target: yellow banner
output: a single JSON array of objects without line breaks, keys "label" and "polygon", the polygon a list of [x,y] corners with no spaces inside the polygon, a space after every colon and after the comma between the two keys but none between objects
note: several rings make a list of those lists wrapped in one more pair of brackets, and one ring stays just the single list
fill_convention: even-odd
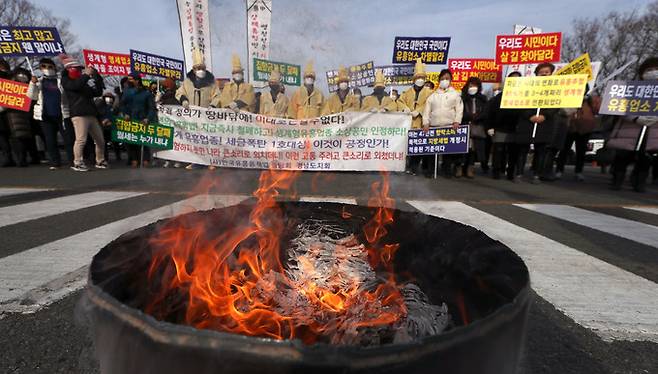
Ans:
[{"label": "yellow banner", "polygon": [[[428,72],[426,73],[427,77],[426,80],[429,81],[433,82],[435,86],[435,91],[439,86],[439,72]],[[451,86],[456,89],[456,90],[461,91],[464,86],[466,82],[458,82],[452,81]]]},{"label": "yellow banner", "polygon": [[588,52],[575,59],[567,65],[557,71],[554,75],[561,75],[584,74],[588,74],[588,81],[592,80],[593,74],[590,58]]},{"label": "yellow banner", "polygon": [[580,108],[585,94],[585,86],[588,80],[586,74],[577,74],[573,75],[550,76],[540,77],[511,77],[506,79],[502,99],[501,108],[510,109],[541,108]]}]

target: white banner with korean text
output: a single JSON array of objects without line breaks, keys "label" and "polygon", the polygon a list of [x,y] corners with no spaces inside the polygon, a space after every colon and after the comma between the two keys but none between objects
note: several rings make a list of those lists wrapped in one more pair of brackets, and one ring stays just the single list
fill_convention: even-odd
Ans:
[{"label": "white banner with korean text", "polygon": [[212,71],[212,58],[210,28],[209,7],[208,0],[177,0],[177,4],[183,47],[185,67],[186,67],[185,73],[192,69],[193,61],[193,50],[198,49],[202,52],[204,59],[206,70]]},{"label": "white banner with korean text", "polygon": [[[265,60],[269,60],[272,10],[272,0],[246,0],[247,12],[247,31],[248,55],[247,64],[251,65],[254,58]],[[252,82],[254,87],[261,88],[267,86],[267,82]]]},{"label": "white banner with korean text", "polygon": [[400,113],[379,113],[347,112],[334,115],[302,120],[276,118],[245,112],[236,113],[230,110],[194,107],[188,109],[178,106],[159,106],[158,113],[160,124],[174,127],[174,143],[173,150],[156,152],[156,157],[172,161],[224,167],[320,171],[403,171],[405,167],[405,158],[407,147],[407,133],[411,125],[411,115]]}]

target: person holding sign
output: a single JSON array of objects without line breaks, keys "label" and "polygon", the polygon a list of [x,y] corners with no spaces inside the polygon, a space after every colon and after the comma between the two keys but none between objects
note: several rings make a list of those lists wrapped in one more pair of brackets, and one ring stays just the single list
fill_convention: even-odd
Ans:
[{"label": "person holding sign", "polygon": [[226,84],[220,95],[220,106],[238,112],[241,110],[253,112],[255,107],[255,98],[254,89],[252,85],[244,81],[244,69],[242,68],[240,60],[238,56],[234,54],[232,57],[232,81]]},{"label": "person holding sign", "polygon": [[[506,174],[506,178],[511,181],[514,180],[515,175],[514,170],[516,163],[516,156],[517,152],[514,140],[516,126],[518,121],[519,110],[515,109],[502,109],[501,105],[503,93],[500,85],[494,85],[494,96],[488,103],[488,118],[487,132],[493,139],[493,155],[492,164],[493,170],[492,175],[494,179],[500,179],[502,174]],[[521,73],[517,71],[509,73],[508,77],[521,77]]]},{"label": "person holding sign", "polygon": [[193,63],[192,70],[187,75],[185,80],[176,92],[176,98],[186,110],[191,105],[207,108],[208,107],[215,107],[219,106],[219,98],[220,92],[215,83],[215,79],[212,73],[206,70],[206,66],[204,60],[203,53],[196,48],[193,52]]},{"label": "person holding sign", "polygon": [[[414,81],[413,86],[405,91],[398,100],[398,104],[404,113],[411,113],[412,117],[411,129],[419,129],[423,127],[423,114],[427,100],[433,91],[425,86],[427,75],[425,71],[425,66],[420,58],[416,60],[413,77]],[[423,157],[428,161],[425,162],[433,162],[434,157],[430,156],[409,156],[409,174],[416,175],[417,171]],[[427,171],[428,175],[432,172]]]},{"label": "person holding sign", "polygon": [[361,111],[366,112],[371,112],[375,113],[378,112],[382,113],[387,112],[393,112],[397,111],[397,103],[385,93],[385,78],[383,72],[378,69],[375,73],[375,80],[373,93],[364,99]]},{"label": "person holding sign", "polygon": [[271,117],[287,118],[286,117],[288,113],[289,100],[286,95],[282,91],[281,74],[276,66],[275,68],[270,74],[268,81],[270,92],[263,92],[260,97],[259,114],[265,115]]},{"label": "person holding sign", "polygon": [[[1,167],[11,167],[16,165],[13,159],[11,147],[9,142],[10,132],[6,117],[6,108],[0,105],[0,157]],[[7,61],[0,57],[0,79],[9,79],[11,68]]]},{"label": "person holding sign", "polygon": [[[33,140],[33,134],[29,112],[12,108],[6,108],[6,119],[9,131],[9,139],[10,148],[13,153],[17,166],[24,167],[28,166],[27,156],[31,145],[30,144]],[[31,78],[31,73],[25,69],[18,67],[13,70],[10,78],[14,81],[27,84]]]},{"label": "person holding sign", "polygon": [[[119,109],[121,113],[126,121],[136,121],[145,124],[153,123],[157,122],[157,118],[154,97],[150,90],[146,89],[138,72],[132,72],[129,76],[128,84],[129,88],[125,90],[120,100]],[[142,167],[148,167],[151,160],[151,153],[150,148],[146,147],[142,149],[141,145],[127,144],[129,162],[132,168],[137,168],[143,155],[143,160]]]},{"label": "person holding sign", "polygon": [[319,117],[322,108],[324,104],[324,97],[321,91],[314,86],[316,76],[312,62],[309,62],[306,67],[304,74],[304,85],[297,90],[292,96],[289,107],[289,117],[295,119],[302,119]]},{"label": "person holding sign", "polygon": [[464,112],[462,124],[470,126],[470,147],[469,152],[463,155],[458,161],[456,167],[462,169],[461,174],[465,174],[467,178],[474,178],[474,164],[476,157],[480,163],[481,168],[485,174],[488,169],[487,162],[488,156],[486,152],[486,138],[487,136],[485,126],[487,115],[486,107],[487,105],[487,99],[482,93],[482,83],[480,79],[476,77],[470,77],[462,89],[462,99],[464,106]]},{"label": "person holding sign", "polygon": [[354,94],[349,92],[349,78],[347,69],[341,66],[338,73],[338,90],[330,95],[327,101],[325,103],[321,115],[325,116],[348,111],[357,111],[360,107],[360,101]]}]

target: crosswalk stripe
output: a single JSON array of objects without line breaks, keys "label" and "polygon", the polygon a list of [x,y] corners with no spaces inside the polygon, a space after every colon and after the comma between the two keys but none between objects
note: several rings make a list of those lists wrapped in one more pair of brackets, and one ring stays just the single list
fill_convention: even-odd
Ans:
[{"label": "crosswalk stripe", "polygon": [[646,245],[658,248],[658,227],[643,223],[604,214],[570,206],[547,204],[514,204],[516,206],[583,226],[591,228]]},{"label": "crosswalk stripe", "polygon": [[39,192],[48,191],[48,189],[23,188],[0,188],[0,197],[7,196],[22,194],[34,192]]},{"label": "crosswalk stripe", "polygon": [[307,202],[328,202],[346,204],[352,205],[356,205],[357,203],[356,199],[352,198],[333,197],[329,196],[325,197],[309,196],[302,196],[298,201]]},{"label": "crosswalk stripe", "polygon": [[526,263],[530,271],[532,285],[538,294],[579,324],[592,330],[606,340],[645,340],[658,342],[658,284],[655,283],[524,228],[459,202],[431,202],[409,201],[411,205],[424,213],[457,221],[473,226],[493,238],[502,242],[516,252]]},{"label": "crosswalk stripe", "polygon": [[640,207],[628,206],[623,208],[637,211],[651,214],[658,215],[658,207]]},{"label": "crosswalk stripe", "polygon": [[143,192],[99,191],[66,196],[61,197],[0,208],[0,227],[63,213],[110,202],[138,196],[147,194]]},{"label": "crosswalk stripe", "polygon": [[[42,300],[26,300],[23,296],[28,296],[44,285],[60,280],[88,265],[95,254],[104,246],[124,233],[164,218],[199,210],[204,210],[237,204],[247,196],[225,195],[200,195],[117,221],[21,252],[0,259],[0,312],[10,312],[20,310],[25,312],[34,311],[45,304],[44,300],[48,302],[56,301],[58,297],[52,297],[53,293],[60,292],[59,298],[67,295],[56,289],[41,295]],[[75,284],[78,288],[85,284],[78,279],[73,279],[66,284]],[[69,293],[76,287],[69,287]],[[33,306],[25,305],[27,301]],[[82,272],[84,277],[87,272]]]}]

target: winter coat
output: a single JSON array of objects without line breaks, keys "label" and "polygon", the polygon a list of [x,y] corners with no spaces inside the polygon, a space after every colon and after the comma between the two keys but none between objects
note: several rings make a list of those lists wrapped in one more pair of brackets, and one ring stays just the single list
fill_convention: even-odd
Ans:
[{"label": "winter coat", "polygon": [[434,127],[448,126],[454,123],[462,123],[464,111],[464,106],[460,93],[451,87],[444,91],[439,89],[429,96],[425,104],[423,114],[423,125],[427,125]]},{"label": "winter coat", "polygon": [[142,121],[143,119],[147,119],[151,122],[157,122],[157,118],[153,94],[148,90],[131,87],[125,90],[123,94],[119,105],[119,109],[122,114],[130,116],[131,119],[135,121]]},{"label": "winter coat", "polygon": [[488,101],[487,116],[487,129],[494,129],[494,132],[498,132],[508,134],[514,134],[520,112],[518,109],[501,109],[502,93],[500,93]]},{"label": "winter coat", "polygon": [[391,99],[389,95],[384,95],[380,101],[374,94],[364,98],[362,107],[361,108],[361,112],[369,112],[373,109],[379,110],[383,110],[389,112],[398,112],[398,106],[396,102]]},{"label": "winter coat", "polygon": [[585,98],[581,107],[569,116],[569,132],[574,132],[580,134],[589,134],[596,130],[598,126],[597,116],[601,101],[599,96]]},{"label": "winter coat", "polygon": [[219,107],[220,93],[212,73],[207,72],[205,77],[202,79],[197,78],[193,71],[187,73],[187,77],[176,92],[175,98],[181,103],[188,101],[190,106],[191,105],[202,107],[207,107],[212,106]]},{"label": "winter coat", "polygon": [[417,95],[414,87],[407,89],[398,99],[398,105],[401,112],[407,109],[411,112],[417,111],[420,114],[412,119],[412,129],[417,129],[422,128],[423,122],[423,114],[425,109],[426,103],[433,91],[424,86]]},{"label": "winter coat", "polygon": [[[41,121],[42,119],[44,98],[42,88],[42,83],[44,78],[43,77],[38,80],[37,84],[30,81],[28,88],[27,95],[35,102],[33,118],[36,120]],[[65,119],[70,117],[68,104],[66,95],[63,87],[61,78],[57,78],[57,84],[61,93],[61,102],[60,106],[61,108],[62,118]]]},{"label": "winter coat", "polygon": [[289,99],[284,93],[278,92],[276,96],[276,102],[274,102],[272,96],[271,92],[263,92],[260,97],[259,109],[259,113],[266,116],[273,117],[286,118],[288,114]]},{"label": "winter coat", "polygon": [[528,144],[533,143],[540,144],[544,144],[552,142],[554,135],[555,117],[558,111],[557,109],[541,109],[539,114],[545,116],[545,121],[537,126],[535,138],[532,137],[534,123],[530,121],[530,118],[536,114],[537,110],[535,109],[525,109],[519,110],[519,114],[515,131],[515,141],[519,144]]},{"label": "winter coat", "polygon": [[162,95],[158,104],[165,105],[178,105],[182,104],[176,99],[176,91],[172,89],[170,90],[166,90]]},{"label": "winter coat", "polygon": [[645,150],[651,152],[658,151],[658,117],[644,117],[644,120],[634,116],[626,116],[618,120],[605,146],[615,149],[635,151],[643,128],[646,128],[644,138],[646,145]]},{"label": "winter coat", "polygon": [[352,111],[358,111],[360,107],[360,103],[358,98],[354,95],[350,93],[346,95],[342,103],[337,92],[331,94],[325,103],[322,109],[321,114],[322,116],[329,115],[343,112]]},{"label": "winter coat", "polygon": [[8,127],[10,131],[10,137],[18,139],[30,139],[32,136],[32,126],[29,112],[22,111],[13,109],[6,109],[6,119]]},{"label": "winter coat", "polygon": [[[487,108],[487,98],[483,95],[479,93],[473,96],[462,93],[463,110],[462,125],[471,125],[470,134],[471,138],[479,138],[483,139],[486,138]],[[475,108],[472,107],[474,103]]]},{"label": "winter coat", "polygon": [[79,79],[73,79],[69,78],[67,70],[62,71],[61,84],[64,89],[65,94],[69,109],[69,113],[70,117],[87,116],[92,116],[97,117],[98,113],[93,99],[102,95],[104,87],[103,79],[97,72],[90,76],[83,73]]},{"label": "winter coat", "polygon": [[324,97],[320,90],[315,87],[309,96],[308,89],[304,86],[302,86],[294,93],[290,101],[289,108],[289,117],[295,119],[302,119],[319,117],[324,103]]},{"label": "winter coat", "polygon": [[239,85],[232,81],[232,82],[226,84],[221,92],[219,102],[220,107],[225,108],[229,108],[230,104],[234,102],[237,104],[239,109],[245,111],[254,112],[255,108],[255,95],[253,86],[249,83],[243,82]]}]

